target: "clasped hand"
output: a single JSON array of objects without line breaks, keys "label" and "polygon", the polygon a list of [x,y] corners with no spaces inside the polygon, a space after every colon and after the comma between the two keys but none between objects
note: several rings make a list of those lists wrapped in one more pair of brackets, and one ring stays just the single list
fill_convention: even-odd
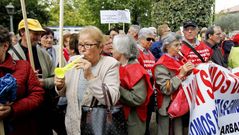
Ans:
[{"label": "clasped hand", "polygon": [[194,63],[188,62],[186,63],[182,66],[181,66],[179,74],[180,76],[184,76],[188,73],[192,71],[195,67],[195,65],[193,64]]}]

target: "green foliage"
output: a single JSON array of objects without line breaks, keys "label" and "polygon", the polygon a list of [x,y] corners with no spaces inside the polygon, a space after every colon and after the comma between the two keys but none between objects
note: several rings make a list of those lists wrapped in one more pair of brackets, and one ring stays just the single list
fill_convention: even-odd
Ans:
[{"label": "green foliage", "polygon": [[239,30],[239,13],[234,13],[236,14],[219,14],[216,16],[215,23],[216,25],[221,26],[222,30],[227,33],[228,33],[234,30]]},{"label": "green foliage", "polygon": [[[1,16],[0,20],[1,24],[2,25],[6,27],[10,28],[10,23],[9,19],[10,19],[5,8],[5,6],[9,4],[11,1],[14,6],[15,8],[15,14],[13,15],[13,19],[14,31],[17,32],[18,23],[23,19],[22,14],[21,6],[20,1],[21,0],[10,0],[12,1],[6,0],[1,0],[0,3],[0,16]],[[39,20],[42,24],[47,24],[48,20],[48,12],[44,9],[46,9],[47,5],[43,3],[39,4],[38,1],[39,0],[26,0],[26,5],[27,17],[30,18],[35,18]]]},{"label": "green foliage", "polygon": [[[64,25],[78,26],[93,25],[98,27],[104,31],[105,32],[109,31],[108,30],[108,25],[106,24],[100,24],[100,10],[122,10],[126,9],[130,10],[132,23],[139,23],[144,26],[147,25],[149,26],[151,24],[150,17],[151,19],[152,0],[146,0],[148,1],[142,0],[90,0],[72,0],[71,2],[67,3],[65,1],[64,10]],[[57,2],[53,3],[52,2],[53,8],[50,9],[50,21],[49,25],[54,25],[58,26],[60,24],[58,23],[59,17],[59,0]],[[118,27],[122,28],[122,24],[111,24],[111,27]],[[126,23],[126,27],[128,26]]]},{"label": "green foliage", "polygon": [[191,0],[160,0],[160,1],[155,4],[154,3],[152,15],[156,17],[151,18],[153,19],[153,25],[157,26],[164,23],[168,23],[172,30],[178,30],[181,25],[182,27],[182,23],[187,20],[192,20],[196,22],[199,26],[200,27],[206,27],[212,23],[213,14],[212,9],[215,3],[215,0],[206,0],[208,1],[200,0],[193,1]]},{"label": "green foliage", "polygon": [[[92,0],[87,2],[88,6],[89,5],[90,10],[93,14],[94,18],[96,21],[95,25],[102,29],[105,33],[108,29],[108,25],[104,24],[100,24],[100,10],[123,10],[127,9],[130,11],[131,15],[131,23],[134,24],[139,24],[143,26],[150,26],[151,22],[151,14],[152,4],[152,0]],[[122,29],[122,24],[113,24],[110,26],[114,27],[118,27]],[[126,24],[126,27],[130,26],[128,25],[130,24]]]},{"label": "green foliage", "polygon": [[[177,30],[181,25],[183,21],[191,19],[197,22],[200,27],[207,26],[212,23],[213,17],[212,7],[214,6],[215,0],[207,0],[206,2],[203,0],[190,1],[188,0],[66,0],[64,2],[64,26],[77,26],[94,25],[98,27],[104,31],[104,32],[108,31],[108,24],[100,24],[100,10],[121,10],[128,9],[131,14],[131,24],[139,24],[143,27],[153,26],[157,27],[157,25],[167,22],[173,30]],[[28,17],[37,18],[43,25],[48,26],[59,26],[59,0],[26,0],[27,6],[27,13]],[[0,17],[1,24],[8,27],[9,25],[9,17],[6,12],[5,7],[9,2],[9,0],[1,0],[0,5],[1,13],[0,11],[1,19]],[[12,0],[12,2],[15,7],[16,14],[14,16],[14,28],[16,32],[17,25],[22,18],[21,8],[19,0]],[[118,27],[122,28],[122,24],[111,24],[111,27]],[[125,24],[126,30],[129,24]]]},{"label": "green foliage", "polygon": [[[93,19],[92,13],[88,10],[88,6],[86,3],[87,0],[75,0],[71,2],[69,2],[65,1],[64,6],[64,26],[79,26],[90,25],[94,25],[95,21]],[[60,9],[59,0],[51,4],[54,6],[50,9],[50,20],[49,25],[52,26],[58,26],[59,24],[59,19]]]}]

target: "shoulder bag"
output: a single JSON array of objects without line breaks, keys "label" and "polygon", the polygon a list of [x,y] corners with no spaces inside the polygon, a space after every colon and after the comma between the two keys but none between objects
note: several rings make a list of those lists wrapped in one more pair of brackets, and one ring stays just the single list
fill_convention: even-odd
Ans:
[{"label": "shoulder bag", "polygon": [[82,106],[81,128],[81,134],[84,135],[127,135],[127,124],[125,119],[123,110],[123,106],[113,106],[112,99],[109,92],[108,87],[103,82],[102,87],[105,103],[106,105],[98,105],[98,101],[94,96],[91,102],[90,106]]}]

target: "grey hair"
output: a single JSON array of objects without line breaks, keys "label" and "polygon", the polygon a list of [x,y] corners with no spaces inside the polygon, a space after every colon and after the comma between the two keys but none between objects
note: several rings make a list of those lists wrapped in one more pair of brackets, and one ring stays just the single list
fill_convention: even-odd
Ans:
[{"label": "grey hair", "polygon": [[138,34],[140,30],[140,26],[138,25],[131,25],[130,28],[133,28],[133,31]]},{"label": "grey hair", "polygon": [[124,55],[127,59],[132,60],[136,59],[138,55],[137,43],[135,41],[132,37],[128,35],[124,35],[120,34],[121,35],[116,35],[113,40],[113,48],[120,53]]},{"label": "grey hair", "polygon": [[140,29],[139,33],[138,36],[139,34],[139,39],[142,39],[147,38],[148,35],[152,35],[153,37],[154,33],[152,32],[153,31],[149,29],[151,28],[144,28]]},{"label": "grey hair", "polygon": [[149,29],[155,34],[153,35],[157,34],[157,29],[154,27],[149,27]]},{"label": "grey hair", "polygon": [[182,36],[175,34],[177,33],[171,32],[169,33],[164,37],[162,39],[163,44],[162,48],[162,52],[166,53],[167,52],[167,48],[166,50],[167,46],[169,46],[172,42],[176,41],[180,41],[181,37]]}]

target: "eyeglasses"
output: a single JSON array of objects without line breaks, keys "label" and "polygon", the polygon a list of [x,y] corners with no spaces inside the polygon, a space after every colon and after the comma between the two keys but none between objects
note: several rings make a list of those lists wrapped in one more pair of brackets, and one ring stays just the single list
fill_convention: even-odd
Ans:
[{"label": "eyeglasses", "polygon": [[92,46],[97,45],[98,45],[98,43],[90,44],[86,43],[86,44],[79,43],[78,46],[78,47],[82,49],[82,48],[86,49],[90,49]]},{"label": "eyeglasses", "polygon": [[146,38],[146,40],[150,42],[150,41],[155,42],[155,39],[153,38]]}]

